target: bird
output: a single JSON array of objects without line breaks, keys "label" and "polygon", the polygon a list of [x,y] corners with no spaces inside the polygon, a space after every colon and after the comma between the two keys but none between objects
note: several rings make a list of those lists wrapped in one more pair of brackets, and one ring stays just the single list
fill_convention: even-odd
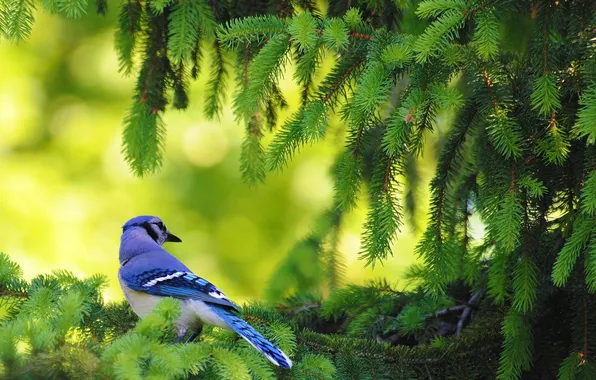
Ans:
[{"label": "bird", "polygon": [[203,325],[208,324],[236,332],[275,365],[284,368],[292,368],[292,362],[288,356],[239,316],[240,308],[219,289],[209,281],[196,275],[185,265],[162,247],[165,242],[181,242],[182,240],[170,232],[158,216],[142,215],[130,219],[123,225],[119,253],[120,268],[118,274],[119,282],[125,296],[133,311],[141,318],[149,314],[160,300],[165,297],[172,297],[181,301],[181,315],[175,322],[178,337],[176,343],[182,342],[187,333],[191,333],[186,342],[190,342],[200,334]]}]

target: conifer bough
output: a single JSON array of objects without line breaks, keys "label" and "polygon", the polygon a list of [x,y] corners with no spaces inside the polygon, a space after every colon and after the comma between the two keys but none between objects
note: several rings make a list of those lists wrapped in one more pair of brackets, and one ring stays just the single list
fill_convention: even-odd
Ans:
[{"label": "conifer bough", "polygon": [[[361,258],[370,266],[388,258],[405,212],[413,212],[415,197],[401,197],[405,188],[416,189],[416,163],[430,134],[439,127],[438,116],[451,112],[455,115],[440,146],[437,170],[431,185],[429,224],[416,250],[425,263],[411,268],[409,278],[419,281],[424,296],[399,309],[376,288],[358,310],[320,315],[340,319],[344,333],[393,343],[391,332],[444,348],[444,324],[428,330],[439,311],[469,310],[460,320],[476,315],[469,329],[481,324],[479,315],[497,315],[503,340],[494,378],[517,379],[525,373],[534,378],[590,378],[595,376],[596,247],[595,221],[596,205],[596,3],[592,0],[518,0],[328,1],[321,11],[313,1],[252,1],[226,2],[215,0],[135,0],[122,3],[115,39],[122,73],[138,75],[132,104],[124,122],[124,154],[133,171],[142,176],[161,168],[165,127],[162,116],[168,105],[181,109],[188,106],[187,84],[199,74],[204,52],[213,57],[204,112],[216,118],[224,105],[227,83],[234,81],[233,111],[247,132],[240,159],[243,176],[249,183],[263,182],[268,172],[282,170],[302,146],[322,140],[330,128],[339,128],[345,135],[344,149],[334,165],[335,193],[333,209],[321,216],[312,234],[297,244],[272,278],[268,295],[273,301],[293,292],[295,303],[311,290],[332,289],[328,302],[341,304],[354,295],[344,288],[338,288],[342,267],[337,245],[343,215],[353,209],[365,186],[368,192],[368,214],[362,237]],[[35,4],[32,0],[0,1],[0,36],[19,42],[31,33]],[[302,95],[301,107],[288,120],[280,121],[277,113],[288,106],[278,82],[291,61]],[[43,10],[77,19],[89,9],[87,0],[42,1]],[[339,369],[345,342],[313,344],[333,356]],[[470,217],[481,217],[486,230],[480,242],[470,232]],[[462,288],[465,298],[478,294],[475,304],[453,309],[448,300],[462,299]],[[318,262],[318,270],[306,269],[299,263],[304,254]],[[484,372],[469,364],[465,378],[484,378]],[[323,57],[332,55],[334,62],[330,72],[321,73]],[[335,112],[343,117],[340,126],[329,123]],[[107,1],[97,1],[97,12],[106,13]],[[274,134],[271,144],[264,146],[263,135]],[[489,336],[494,328],[475,332]]]}]

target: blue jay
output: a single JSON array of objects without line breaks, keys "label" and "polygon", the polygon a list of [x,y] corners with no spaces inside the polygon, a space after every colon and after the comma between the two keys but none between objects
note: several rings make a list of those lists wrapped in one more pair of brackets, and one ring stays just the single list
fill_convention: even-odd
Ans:
[{"label": "blue jay", "polygon": [[161,298],[170,296],[180,300],[181,308],[181,315],[175,322],[177,329],[179,343],[190,330],[191,336],[187,341],[194,339],[204,323],[235,331],[277,366],[291,369],[292,363],[286,354],[275,346],[235,313],[240,311],[237,305],[227,298],[225,294],[210,282],[196,275],[181,262],[161,247],[166,242],[181,242],[181,239],[170,233],[160,218],[153,216],[138,216],[129,220],[123,227],[119,256],[120,265],[119,274],[119,281],[127,300],[136,314],[141,318],[150,313]]}]

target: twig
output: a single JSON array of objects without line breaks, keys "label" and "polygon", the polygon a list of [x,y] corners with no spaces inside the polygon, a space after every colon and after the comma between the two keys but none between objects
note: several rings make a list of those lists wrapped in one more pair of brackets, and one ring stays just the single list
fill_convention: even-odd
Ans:
[{"label": "twig", "polygon": [[425,315],[425,318],[436,317],[438,317],[447,314],[447,313],[456,311],[463,310],[469,306],[465,304],[460,304],[462,305],[458,305],[442,309],[434,313],[430,313]]},{"label": "twig", "polygon": [[318,302],[312,302],[310,303],[306,303],[303,305],[295,309],[291,312],[292,315],[296,315],[305,311],[309,311],[308,310],[320,307],[322,305]]},{"label": "twig", "polygon": [[478,302],[485,292],[483,288],[472,295],[468,302],[459,319],[457,324],[456,331],[456,336],[460,335],[463,328],[464,323],[470,315],[472,310],[472,306]]},{"label": "twig", "polygon": [[16,291],[5,289],[0,289],[0,297],[5,297],[5,296],[9,297],[22,298],[26,298],[29,296],[27,292],[20,291]]},{"label": "twig", "polygon": [[466,320],[471,312],[471,306],[470,308],[469,306],[465,308],[460,317],[457,324],[456,331],[456,336],[458,336],[460,335],[463,328],[464,321]]}]

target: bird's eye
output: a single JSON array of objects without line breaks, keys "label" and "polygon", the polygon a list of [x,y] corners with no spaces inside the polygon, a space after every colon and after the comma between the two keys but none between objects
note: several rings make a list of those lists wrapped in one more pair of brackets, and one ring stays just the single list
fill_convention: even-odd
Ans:
[{"label": "bird's eye", "polygon": [[164,222],[156,222],[155,224],[162,230],[166,229],[165,228],[164,224],[162,223]]}]

